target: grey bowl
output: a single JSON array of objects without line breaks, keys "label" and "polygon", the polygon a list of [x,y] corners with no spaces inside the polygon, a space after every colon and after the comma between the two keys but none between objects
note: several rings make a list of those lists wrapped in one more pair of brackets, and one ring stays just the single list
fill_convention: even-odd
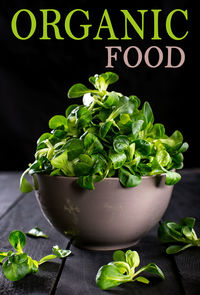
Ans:
[{"label": "grey bowl", "polygon": [[76,182],[76,177],[49,176],[45,175],[37,175],[39,190],[35,192],[42,211],[47,219],[56,229],[69,238],[72,238],[72,243],[77,246],[82,248],[94,250],[111,250],[123,248],[127,248],[137,243],[142,236],[155,226],[162,217],[169,203],[173,186],[165,186],[165,175],[153,176],[146,176],[142,177],[142,181],[136,188],[125,188],[121,186],[118,178],[107,178],[102,181],[95,184],[95,190],[91,191],[80,188]]}]

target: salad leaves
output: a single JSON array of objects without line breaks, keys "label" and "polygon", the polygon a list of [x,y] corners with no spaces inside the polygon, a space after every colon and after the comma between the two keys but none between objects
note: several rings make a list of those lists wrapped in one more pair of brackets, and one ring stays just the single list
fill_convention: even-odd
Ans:
[{"label": "salad leaves", "polygon": [[184,250],[190,247],[200,247],[200,238],[198,238],[194,230],[195,220],[195,218],[191,217],[186,217],[182,219],[177,223],[170,221],[165,221],[159,226],[158,231],[158,239],[159,239],[161,243],[172,244],[176,243],[174,244],[176,245],[171,245],[166,249],[166,253],[169,254],[174,254]]},{"label": "salad leaves", "polygon": [[16,281],[20,280],[29,274],[34,273],[38,271],[40,265],[50,260],[57,258],[62,258],[66,257],[71,254],[71,250],[63,250],[57,245],[52,247],[53,254],[48,255],[42,258],[38,262],[23,252],[23,248],[26,244],[26,237],[23,231],[15,230],[10,233],[9,237],[9,241],[11,245],[16,251],[0,252],[0,263],[2,263],[2,269],[5,276],[8,280],[12,281]]},{"label": "salad leaves", "polygon": [[140,265],[140,257],[136,251],[129,250],[125,252],[121,250],[116,250],[113,255],[113,261],[101,267],[98,271],[96,276],[96,280],[97,286],[103,290],[107,290],[114,287],[118,286],[123,283],[132,282],[137,281],[142,283],[149,284],[149,280],[146,278],[140,275],[143,271],[153,274],[157,275],[163,279],[165,279],[164,275],[161,269],[154,263],[150,263],[136,271],[134,270]]},{"label": "salad leaves", "polygon": [[73,85],[69,90],[68,95],[69,99],[83,97],[83,105],[72,104],[68,107],[64,115],[56,115],[50,119],[49,124],[50,131],[41,135],[37,142],[37,146],[35,156],[35,160],[22,175],[20,185],[22,192],[27,193],[34,189],[37,184],[35,179],[34,185],[30,184],[25,177],[26,175],[45,174],[53,176],[69,176],[78,178],[77,182],[82,188],[94,190],[94,183],[102,180],[107,177],[119,177],[119,180],[124,187],[133,187],[138,185],[141,181],[142,176],[147,175],[166,174],[166,185],[173,185],[177,183],[181,177],[175,170],[183,167],[183,153],[188,149],[188,144],[183,142],[183,137],[180,131],[176,131],[170,136],[166,135],[164,126],[159,123],[154,123],[154,116],[150,105],[147,101],[141,106],[140,100],[136,95],[126,96],[118,92],[107,90],[109,85],[115,83],[119,78],[117,74],[111,72],[107,72],[100,75],[95,75],[89,78],[89,80],[95,89],[91,89],[80,83]]}]

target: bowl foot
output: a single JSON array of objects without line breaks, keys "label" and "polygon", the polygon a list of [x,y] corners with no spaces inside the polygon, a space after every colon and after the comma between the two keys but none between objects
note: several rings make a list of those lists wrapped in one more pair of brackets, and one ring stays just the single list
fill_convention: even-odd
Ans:
[{"label": "bowl foot", "polygon": [[135,241],[130,243],[121,244],[111,245],[101,245],[83,244],[79,242],[78,242],[74,239],[73,241],[72,239],[72,244],[78,248],[83,249],[94,251],[110,251],[114,250],[125,249],[130,248],[139,243],[140,240]]}]

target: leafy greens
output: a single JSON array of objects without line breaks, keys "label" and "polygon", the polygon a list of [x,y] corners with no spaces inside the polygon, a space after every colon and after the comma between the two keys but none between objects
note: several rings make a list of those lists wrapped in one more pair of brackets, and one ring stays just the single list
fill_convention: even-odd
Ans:
[{"label": "leafy greens", "polygon": [[23,248],[26,244],[26,237],[23,231],[15,230],[10,233],[9,237],[9,241],[12,246],[16,251],[0,252],[0,263],[2,263],[2,269],[5,276],[8,280],[12,281],[16,281],[20,280],[29,274],[37,272],[40,265],[50,260],[57,258],[63,258],[68,256],[72,252],[69,250],[63,250],[58,246],[53,246],[52,250],[54,254],[51,254],[44,257],[37,261],[33,259],[25,253],[23,252]]},{"label": "leafy greens", "polygon": [[113,261],[101,267],[98,271],[96,276],[96,280],[97,286],[103,290],[106,290],[118,286],[123,283],[137,281],[142,283],[149,284],[149,280],[139,274],[144,271],[153,274],[157,275],[163,279],[165,279],[164,275],[161,269],[154,263],[150,263],[136,271],[135,272],[135,268],[139,266],[140,262],[140,258],[137,252],[129,250],[125,252],[118,250],[113,253]]},{"label": "leafy greens", "polygon": [[166,221],[162,222],[158,229],[158,237],[161,243],[174,244],[175,242],[175,245],[171,245],[166,249],[166,253],[169,254],[174,254],[194,246],[200,247],[200,238],[198,238],[194,230],[195,220],[195,218],[191,217],[187,217],[182,219],[177,223],[170,221]]},{"label": "leafy greens", "polygon": [[32,185],[26,180],[25,175],[45,174],[53,176],[59,176],[78,177],[77,181],[81,188],[94,190],[94,183],[102,180],[107,177],[119,177],[119,180],[124,187],[136,187],[141,181],[141,176],[148,175],[166,174],[166,185],[175,185],[182,177],[173,170],[183,168],[183,153],[188,149],[188,144],[183,142],[183,138],[182,133],[176,130],[171,136],[166,136],[164,126],[159,123],[154,124],[154,116],[151,108],[149,102],[145,102],[140,109],[140,99],[136,96],[132,95],[128,97],[120,93],[113,91],[107,91],[109,84],[115,83],[118,79],[118,75],[111,72],[107,72],[100,75],[95,75],[89,78],[95,89],[89,89],[84,85],[79,83],[74,85],[69,89],[68,96],[71,99],[83,96],[83,105],[72,104],[68,107],[64,115],[56,115],[50,119],[49,124],[50,132],[45,133],[38,139],[34,163],[30,164],[28,169],[22,174],[20,184],[21,191],[25,193],[29,192],[35,188],[36,184]]}]

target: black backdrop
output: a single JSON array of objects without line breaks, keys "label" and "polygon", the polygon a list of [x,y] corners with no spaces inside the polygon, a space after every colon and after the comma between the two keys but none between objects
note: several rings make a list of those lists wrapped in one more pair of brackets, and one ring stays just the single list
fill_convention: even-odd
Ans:
[{"label": "black backdrop", "polygon": [[[185,167],[196,167],[200,165],[200,160],[198,156],[198,146],[195,142],[197,138],[198,115],[196,94],[194,90],[194,72],[192,66],[192,37],[193,33],[192,23],[193,19],[192,10],[189,6],[189,1],[162,1],[148,1],[148,5],[143,1],[135,2],[133,6],[125,6],[125,2],[118,8],[109,8],[101,1],[102,8],[88,8],[89,1],[74,2],[72,8],[69,4],[63,5],[64,1],[50,1],[36,1],[33,9],[26,1],[1,1],[0,18],[0,44],[1,48],[0,71],[0,124],[1,128],[0,151],[1,158],[0,170],[17,170],[26,168],[27,164],[33,161],[37,138],[44,132],[48,130],[48,121],[54,114],[64,114],[67,105],[75,102],[67,99],[67,91],[72,84],[79,82],[89,85],[88,77],[96,73],[106,72],[107,52],[104,46],[122,46],[123,50],[130,46],[138,46],[143,53],[150,46],[159,46],[164,53],[164,62],[157,68],[148,68],[143,61],[139,67],[131,69],[125,66],[121,57],[115,64],[113,69],[109,69],[119,74],[120,78],[115,87],[116,90],[128,95],[135,94],[143,101],[148,100],[153,108],[156,122],[164,123],[168,135],[177,129],[182,132],[186,141],[190,143],[190,148],[185,155]],[[106,40],[108,33],[106,29],[101,35],[105,40],[92,40],[96,33],[104,8],[108,9],[117,37],[123,37],[124,33],[123,17],[118,10],[123,9],[128,9],[130,13],[136,14],[135,9],[161,9],[159,33],[163,40],[151,40],[153,32],[152,14],[148,13],[145,19],[145,39],[141,40],[132,29],[129,35],[133,36],[133,40]],[[69,11],[76,8],[88,9],[90,13],[89,23],[93,24],[90,37],[81,41],[76,41],[69,38],[63,30],[63,20]],[[18,9],[27,8],[34,12],[38,22],[36,33],[31,39],[23,41],[15,39],[11,31],[10,24],[13,15]],[[60,26],[61,34],[67,39],[63,40],[40,40],[42,23],[39,8],[53,8],[59,10],[62,16]],[[165,29],[165,18],[172,9],[188,9],[188,19],[187,23],[180,15],[173,24],[177,34],[181,34],[187,29],[189,33],[186,39],[179,41],[171,40],[167,35]],[[166,63],[166,46],[179,46],[185,51],[186,59],[182,67],[175,69],[168,69],[164,67]],[[72,24],[74,32],[81,33],[78,20]],[[19,26],[21,32],[26,32],[27,23],[20,21]],[[52,37],[52,30],[48,32]],[[176,63],[176,58],[172,61]]]}]

